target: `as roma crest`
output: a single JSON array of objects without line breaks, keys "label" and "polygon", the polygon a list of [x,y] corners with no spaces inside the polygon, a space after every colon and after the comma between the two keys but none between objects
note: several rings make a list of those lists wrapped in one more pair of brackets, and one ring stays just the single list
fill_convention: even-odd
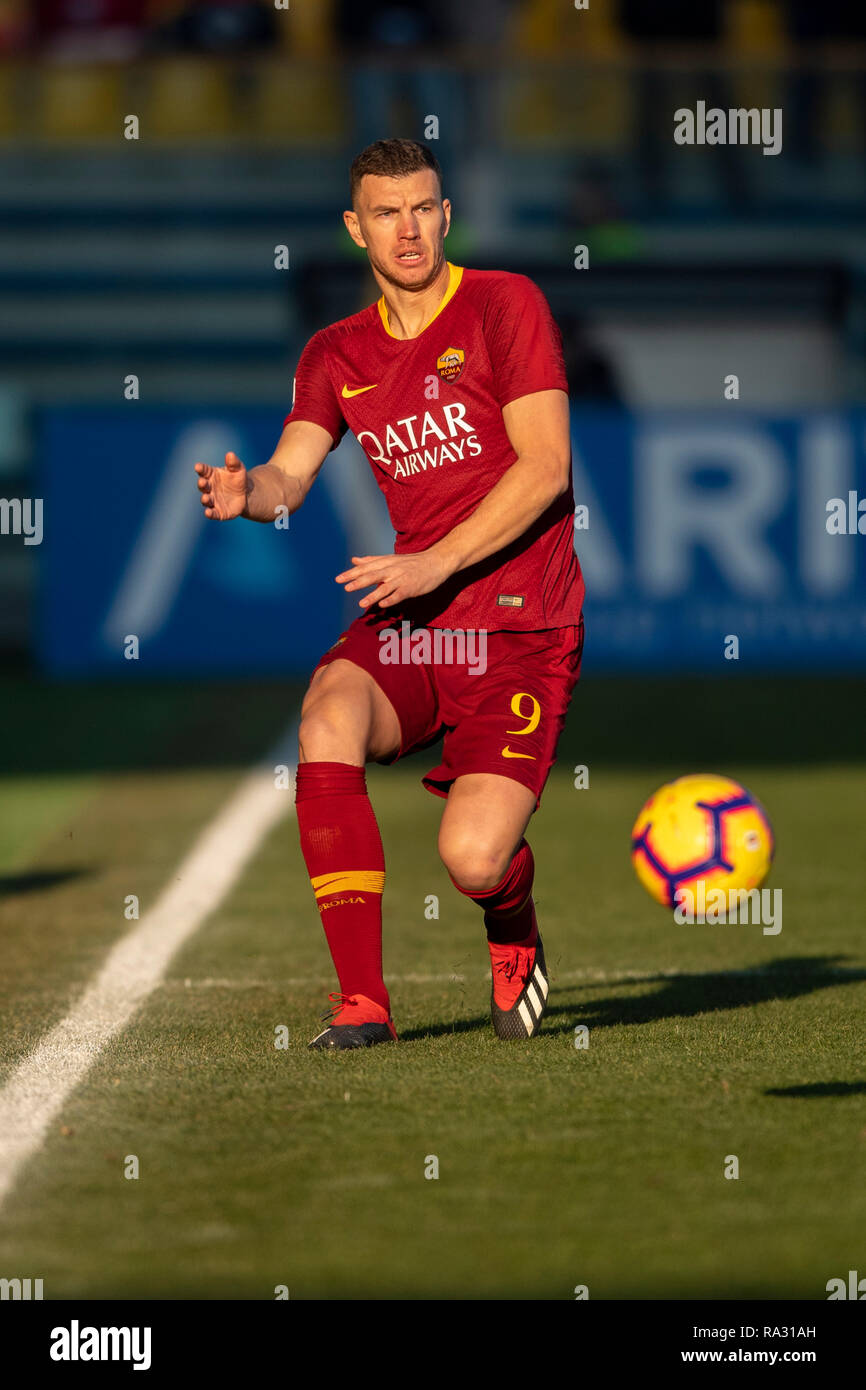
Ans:
[{"label": "as roma crest", "polygon": [[438,358],[436,364],[438,373],[443,380],[448,381],[456,380],[462,372],[465,360],[464,351],[450,346]]}]

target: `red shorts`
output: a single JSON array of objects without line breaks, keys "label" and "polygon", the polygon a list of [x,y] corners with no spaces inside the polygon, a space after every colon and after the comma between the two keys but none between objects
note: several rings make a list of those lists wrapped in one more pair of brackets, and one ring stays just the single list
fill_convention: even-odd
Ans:
[{"label": "red shorts", "polygon": [[440,629],[412,628],[389,615],[366,614],[356,619],[319,661],[316,670],[338,659],[348,660],[370,674],[393,705],[402,730],[399,751],[378,761],[389,764],[444,737],[442,761],[421,780],[428,790],[445,798],[455,778],[468,773],[494,773],[522,783],[536,794],[536,808],[555,758],[556,747],[580,669],[584,635],[583,620],[576,626],[529,632],[449,633]]}]

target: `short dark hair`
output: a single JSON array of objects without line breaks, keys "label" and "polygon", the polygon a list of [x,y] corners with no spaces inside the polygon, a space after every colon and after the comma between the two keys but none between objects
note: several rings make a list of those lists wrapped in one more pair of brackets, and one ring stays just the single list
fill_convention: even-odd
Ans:
[{"label": "short dark hair", "polygon": [[350,194],[352,205],[355,206],[356,196],[362,178],[368,174],[390,177],[402,177],[426,168],[432,169],[437,176],[441,191],[442,183],[442,171],[437,159],[427,146],[409,139],[395,138],[374,142],[358,154],[353,161],[350,170]]}]

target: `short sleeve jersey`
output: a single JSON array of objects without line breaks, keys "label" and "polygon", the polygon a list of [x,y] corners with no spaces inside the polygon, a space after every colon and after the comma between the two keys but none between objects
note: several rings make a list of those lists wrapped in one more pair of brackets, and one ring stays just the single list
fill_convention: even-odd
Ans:
[{"label": "short sleeve jersey", "polygon": [[[353,432],[370,463],[396,533],[395,553],[417,552],[432,546],[472,513],[517,458],[503,423],[503,407],[520,397],[548,389],[567,390],[561,339],[544,296],[529,278],[511,273],[465,269],[449,264],[449,285],[433,317],[415,339],[399,339],[391,333],[385,299],[316,333],[304,349],[297,367],[292,411],[286,419],[312,421],[330,432],[336,446],[347,429]],[[574,498],[570,485],[520,537],[488,558],[453,575],[433,593],[386,611],[429,626],[528,631],[578,624],[585,590],[573,543]]]}]

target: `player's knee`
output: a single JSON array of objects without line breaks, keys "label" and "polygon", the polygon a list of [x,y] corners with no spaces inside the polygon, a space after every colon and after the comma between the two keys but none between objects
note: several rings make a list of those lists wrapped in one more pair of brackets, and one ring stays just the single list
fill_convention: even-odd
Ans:
[{"label": "player's knee", "polygon": [[484,893],[500,883],[508,867],[509,855],[498,847],[484,842],[475,831],[454,833],[447,831],[439,838],[439,853],[445,866],[453,880],[465,894]]},{"label": "player's knee", "polygon": [[328,760],[335,744],[339,738],[339,726],[326,702],[317,702],[302,715],[298,735],[300,761],[305,762]]},{"label": "player's knee", "polygon": [[298,736],[300,761],[353,761],[366,756],[370,723],[369,712],[365,707],[362,690],[353,689],[326,671],[311,686],[303,703]]}]

